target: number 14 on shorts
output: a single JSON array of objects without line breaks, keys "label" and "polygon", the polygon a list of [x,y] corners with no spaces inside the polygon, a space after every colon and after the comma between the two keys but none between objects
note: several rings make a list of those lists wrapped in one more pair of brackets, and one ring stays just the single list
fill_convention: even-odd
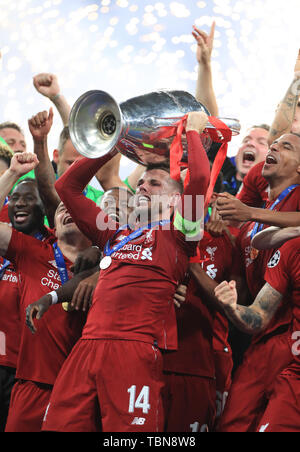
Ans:
[{"label": "number 14 on shorts", "polygon": [[150,407],[149,399],[150,395],[150,390],[149,386],[143,386],[143,387],[138,396],[137,397],[136,391],[136,387],[137,386],[133,385],[126,391],[130,394],[129,399],[129,407],[128,412],[130,413],[134,413],[135,409],[142,409],[143,414],[148,414]]}]

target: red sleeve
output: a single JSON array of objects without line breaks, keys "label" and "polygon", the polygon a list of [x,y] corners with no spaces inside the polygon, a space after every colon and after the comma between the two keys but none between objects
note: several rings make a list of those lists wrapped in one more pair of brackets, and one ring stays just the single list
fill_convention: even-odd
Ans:
[{"label": "red sleeve", "polygon": [[28,255],[28,250],[32,248],[31,245],[33,240],[37,240],[34,238],[17,231],[16,229],[12,228],[12,235],[8,247],[7,251],[4,257],[16,265],[23,255],[27,253]]},{"label": "red sleeve", "polygon": [[91,200],[86,197],[83,193],[86,186],[96,173],[112,156],[108,155],[95,159],[81,158],[74,162],[66,172],[56,182],[55,187],[60,198],[67,208],[72,218],[84,235],[90,239],[92,243],[97,245],[102,249],[107,241],[117,229],[118,225],[112,220]]},{"label": "red sleeve", "polygon": [[266,282],[270,284],[273,288],[283,295],[291,290],[296,281],[300,279],[300,257],[299,246],[300,242],[298,238],[287,242],[278,250],[272,256],[268,263],[264,278]]},{"label": "red sleeve", "polygon": [[252,207],[261,207],[263,202],[267,199],[267,195],[266,191],[268,184],[266,180],[262,175],[262,169],[264,165],[264,162],[260,162],[252,168],[249,172],[245,177],[243,181],[242,187],[240,191],[237,195],[237,198],[245,204]]},{"label": "red sleeve", "polygon": [[[189,182],[183,193],[182,200],[182,209],[183,215],[181,214],[186,220],[193,221],[197,221],[202,216],[203,212],[197,212],[197,201],[198,203],[197,195],[203,195],[203,206],[204,204],[204,200],[210,181],[210,164],[206,152],[203,147],[199,133],[195,131],[188,131],[186,135],[188,147],[188,156]],[[187,208],[185,201],[185,199],[189,204]]]},{"label": "red sleeve", "polygon": [[8,204],[4,205],[0,212],[0,221],[6,223],[10,223],[10,220],[8,216],[8,205],[6,205]]}]

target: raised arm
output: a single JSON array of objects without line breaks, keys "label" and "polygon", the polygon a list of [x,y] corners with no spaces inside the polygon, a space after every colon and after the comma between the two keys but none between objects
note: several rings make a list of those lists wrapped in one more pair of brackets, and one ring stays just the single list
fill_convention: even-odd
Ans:
[{"label": "raised arm", "polygon": [[299,97],[300,79],[300,49],[299,51],[294,72],[294,76],[293,80],[286,93],[283,99],[279,105],[275,114],[275,117],[271,126],[268,138],[269,146],[278,138],[284,134],[288,133],[291,131],[297,105]]},{"label": "raised arm", "polygon": [[52,101],[59,113],[62,120],[64,126],[68,125],[71,108],[66,99],[64,95],[60,92],[60,88],[57,76],[53,74],[47,73],[42,73],[37,75],[33,78],[33,82],[34,86],[39,93],[48,98]]},{"label": "raised arm", "polygon": [[212,116],[218,116],[219,112],[216,98],[213,86],[212,70],[211,65],[211,56],[213,48],[214,35],[215,31],[215,22],[213,22],[209,35],[208,35],[203,31],[194,26],[192,33],[197,43],[197,53],[196,55],[198,63],[198,75],[196,87],[196,99],[207,108]]},{"label": "raised arm", "polygon": [[210,163],[201,142],[200,134],[202,133],[206,126],[208,119],[207,115],[203,112],[191,112],[188,116],[185,129],[187,138],[188,148],[188,158],[189,182],[184,191],[184,196],[192,195],[193,199],[193,219],[195,216],[197,199],[196,196],[201,195],[205,196],[210,182]]},{"label": "raised arm", "polygon": [[[39,163],[37,158],[35,154],[25,152],[23,153],[15,153],[11,161],[10,167],[4,172],[0,178],[0,211],[6,198],[15,184],[19,179],[22,176],[33,170]],[[0,223],[0,255],[5,255],[11,238],[11,228],[8,224],[4,223]]]},{"label": "raised arm", "polygon": [[[121,187],[128,188],[126,184],[120,177],[120,162],[122,155],[119,153],[109,161],[96,173],[96,177],[102,187],[104,191],[117,187]],[[132,189],[132,190],[136,190],[137,183],[141,176],[145,170],[145,167],[142,165],[137,165],[136,167],[128,177],[128,183]]]},{"label": "raised arm", "polygon": [[29,129],[33,138],[34,148],[34,152],[37,156],[40,163],[35,169],[35,173],[40,196],[45,208],[46,215],[48,219],[49,225],[52,229],[54,226],[54,217],[56,209],[60,202],[60,199],[55,189],[55,182],[56,180],[53,168],[48,154],[47,137],[51,129],[53,121],[53,109],[50,108],[49,113],[46,111],[41,112],[34,116],[28,121]]},{"label": "raised arm", "polygon": [[[192,112],[188,114],[185,127],[188,149],[188,159],[189,181],[183,192],[180,203],[176,206],[177,210],[174,217],[174,224],[175,228],[183,233],[190,241],[199,241],[201,238],[202,228],[201,228],[204,217],[204,201],[209,184],[210,178],[210,164],[205,150],[202,145],[200,135],[205,128],[208,120],[207,115],[203,112]],[[199,196],[202,196],[203,203],[202,208],[199,202]]]},{"label": "raised arm", "polygon": [[268,325],[277,311],[282,299],[282,295],[270,286],[270,284],[266,283],[258,294],[253,304],[248,307],[237,304],[237,296],[236,284],[234,280],[229,282],[225,281],[223,282],[215,288],[215,295],[229,320],[241,331],[253,335],[261,333]]},{"label": "raised arm", "polygon": [[55,187],[60,198],[64,203],[72,217],[74,221],[83,233],[87,237],[91,240],[93,244],[97,245],[102,249],[106,242],[105,238],[104,229],[107,232],[110,223],[112,229],[116,229],[116,223],[109,219],[107,216],[95,203],[84,196],[83,191],[87,185],[101,167],[116,155],[117,151],[113,150],[107,154],[97,159],[82,158],[74,162],[69,168],[56,182]]}]

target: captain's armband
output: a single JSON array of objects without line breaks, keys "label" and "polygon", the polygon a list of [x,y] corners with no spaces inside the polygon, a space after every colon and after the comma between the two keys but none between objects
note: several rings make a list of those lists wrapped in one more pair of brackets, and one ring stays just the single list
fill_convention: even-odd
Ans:
[{"label": "captain's armband", "polygon": [[204,230],[204,222],[203,217],[200,219],[196,221],[191,221],[183,218],[179,212],[177,211],[175,215],[174,222],[174,227],[185,235],[187,240],[192,241],[198,241],[202,239]]}]

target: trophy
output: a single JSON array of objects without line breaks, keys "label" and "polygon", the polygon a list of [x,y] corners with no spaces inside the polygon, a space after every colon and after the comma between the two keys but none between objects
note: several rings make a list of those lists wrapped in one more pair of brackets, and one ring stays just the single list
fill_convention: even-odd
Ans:
[{"label": "trophy", "polygon": [[[110,94],[96,89],[85,93],[76,101],[71,111],[69,121],[70,137],[77,151],[84,156],[93,159],[104,155],[115,147],[123,155],[139,164],[146,165],[153,163],[169,162],[170,156],[170,147],[175,135],[174,129],[183,116],[192,111],[204,111],[209,117],[210,114],[204,105],[200,103],[190,94],[184,91],[158,91],[132,98],[122,103],[118,104]],[[231,131],[233,135],[239,135],[241,126],[237,119],[219,118]],[[209,123],[201,136],[202,143],[206,151],[210,149],[212,141],[208,130],[215,127]],[[185,134],[182,134],[182,140],[183,152],[182,161],[187,161],[187,146]]]}]

